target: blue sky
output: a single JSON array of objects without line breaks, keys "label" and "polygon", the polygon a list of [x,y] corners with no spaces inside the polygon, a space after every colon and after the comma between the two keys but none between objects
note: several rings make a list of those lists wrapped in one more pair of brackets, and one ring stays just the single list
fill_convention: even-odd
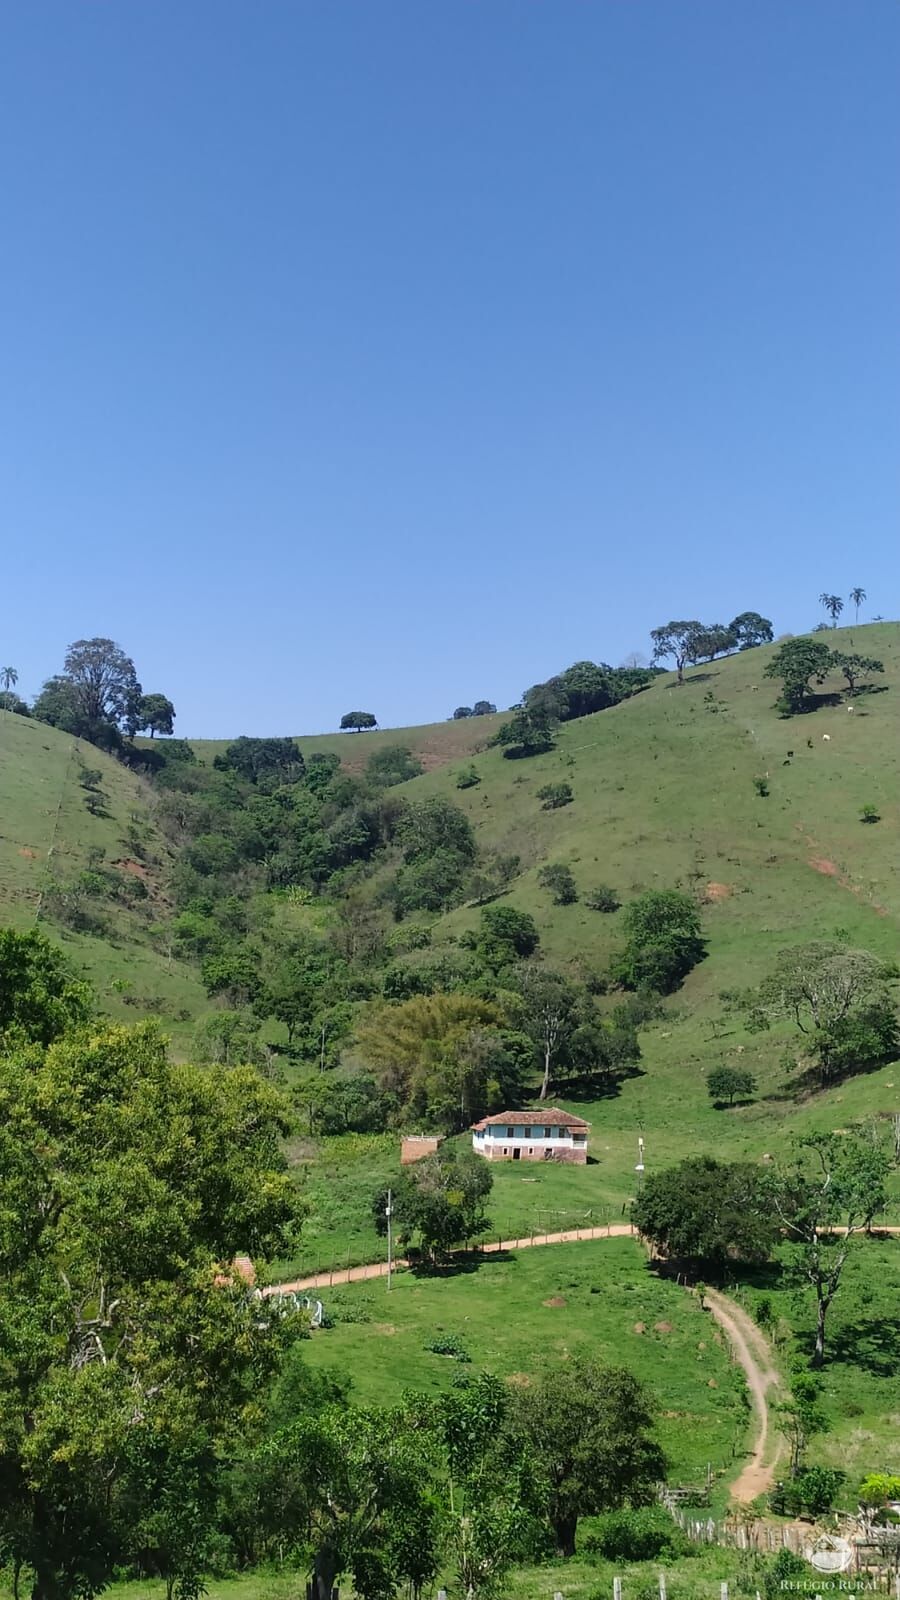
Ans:
[{"label": "blue sky", "polygon": [[392,724],[438,719],[481,696],[509,705],[526,685],[581,657],[618,662],[672,615],[723,621],[751,606],[790,630],[813,624],[820,590],[868,589],[870,614],[900,612],[897,528],[900,415],[899,8],[887,0],[55,0],[8,7],[0,63],[0,594],[0,654],[32,694],[76,636],[111,634],[134,656],[144,687],[172,695],[183,735],[326,730],[358,704]]}]

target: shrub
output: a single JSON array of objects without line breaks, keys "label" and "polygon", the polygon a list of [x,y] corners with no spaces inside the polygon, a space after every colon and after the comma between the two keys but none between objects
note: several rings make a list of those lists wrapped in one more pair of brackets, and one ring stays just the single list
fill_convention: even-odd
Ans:
[{"label": "shrub", "polygon": [[688,1542],[667,1514],[656,1506],[607,1512],[598,1517],[592,1530],[583,1541],[583,1548],[601,1555],[608,1560],[633,1562],[655,1560],[661,1557],[672,1558],[688,1552]]},{"label": "shrub", "polygon": [[561,905],[572,904],[578,900],[578,892],[573,873],[569,867],[561,864],[549,864],[538,872],[538,882],[552,893],[554,904]]},{"label": "shrub", "polygon": [[809,1468],[801,1472],[782,1488],[781,1499],[787,1515],[795,1515],[805,1512],[815,1516],[823,1515],[831,1509],[845,1477],[844,1473],[838,1469],[819,1466]]},{"label": "shrub", "polygon": [[877,807],[870,803],[863,806],[860,813],[860,820],[866,824],[873,824],[880,821],[880,814],[877,809]]},{"label": "shrub", "polygon": [[620,908],[621,902],[617,893],[614,889],[606,885],[601,885],[589,892],[585,899],[585,904],[591,909],[604,913],[613,913]]},{"label": "shrub", "polygon": [[542,809],[558,809],[572,802],[574,797],[572,788],[570,784],[564,783],[548,783],[537,791],[537,796],[542,802]]},{"label": "shrub", "polygon": [[479,785],[482,782],[481,777],[473,765],[459,772],[456,782],[456,787],[462,790]]},{"label": "shrub", "polygon": [[472,1360],[469,1352],[459,1337],[451,1333],[442,1334],[426,1345],[425,1349],[435,1354],[452,1358],[462,1363],[468,1363]]},{"label": "shrub", "polygon": [[757,794],[760,797],[767,797],[769,794],[769,784],[767,779],[763,777],[754,777],[753,784]]},{"label": "shrub", "polygon": [[774,1600],[782,1595],[790,1582],[798,1578],[809,1579],[810,1568],[804,1559],[785,1548],[775,1557],[765,1574],[763,1582],[763,1588],[766,1600]]}]

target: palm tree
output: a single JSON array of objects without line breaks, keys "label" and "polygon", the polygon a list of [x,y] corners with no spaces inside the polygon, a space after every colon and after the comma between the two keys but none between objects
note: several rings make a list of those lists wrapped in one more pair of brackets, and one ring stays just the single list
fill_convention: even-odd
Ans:
[{"label": "palm tree", "polygon": [[0,669],[0,681],[3,685],[4,693],[8,695],[18,682],[18,674],[15,668],[8,666]]},{"label": "palm tree", "polygon": [[865,590],[861,587],[855,587],[850,592],[849,598],[855,607],[855,622],[858,623],[858,617],[859,607],[867,598]]},{"label": "palm tree", "polygon": [[820,596],[820,602],[832,618],[832,627],[836,628],[838,618],[843,609],[843,601],[840,596],[832,594],[822,593]]}]

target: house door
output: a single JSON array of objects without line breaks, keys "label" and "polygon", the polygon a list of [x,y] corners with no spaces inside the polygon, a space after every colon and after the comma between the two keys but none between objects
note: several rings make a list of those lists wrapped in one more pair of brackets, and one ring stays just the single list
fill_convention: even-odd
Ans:
[{"label": "house door", "polygon": [[513,1149],[513,1159],[518,1161],[521,1157],[521,1149],[517,1147]]}]

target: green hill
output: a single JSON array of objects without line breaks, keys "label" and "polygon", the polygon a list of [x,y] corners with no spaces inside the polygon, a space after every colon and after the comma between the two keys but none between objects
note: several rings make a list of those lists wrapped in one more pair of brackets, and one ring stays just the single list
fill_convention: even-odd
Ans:
[{"label": "green hill", "polygon": [[[381,728],[361,733],[339,732],[296,736],[296,742],[305,759],[314,754],[337,754],[347,772],[360,773],[372,752],[391,746],[404,746],[418,757],[427,772],[483,750],[504,719],[503,713],[499,713],[409,727]],[[232,742],[227,739],[214,740],[194,739],[189,741],[200,762],[210,762]]]},{"label": "green hill", "polygon": [[115,1016],[132,1019],[149,1013],[160,1014],[177,1038],[205,998],[195,970],[171,958],[166,933],[171,908],[166,890],[172,851],[155,823],[155,798],[149,786],[121,764],[89,745],[38,722],[0,710],[0,917],[4,923],[24,929],[39,920],[67,951],[72,962],[93,983],[104,1009]]}]

